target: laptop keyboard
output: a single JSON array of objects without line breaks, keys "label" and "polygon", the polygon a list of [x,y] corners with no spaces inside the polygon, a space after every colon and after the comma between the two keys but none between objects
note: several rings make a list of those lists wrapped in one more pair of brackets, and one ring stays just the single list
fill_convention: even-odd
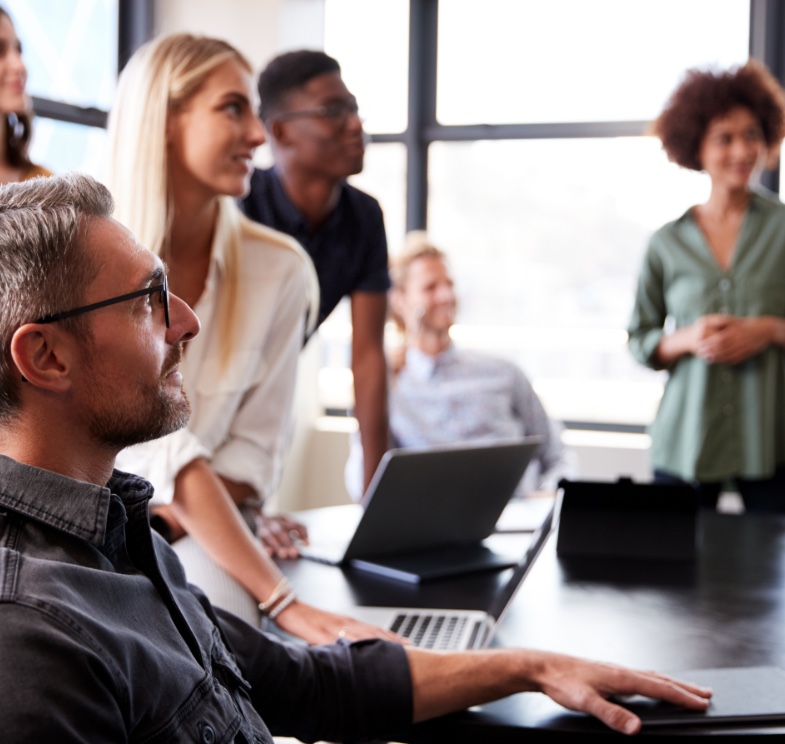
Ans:
[{"label": "laptop keyboard", "polygon": [[422,648],[435,649],[444,649],[453,648],[464,631],[469,618],[455,615],[401,612],[396,616],[390,628],[394,632],[406,638],[414,645]]}]

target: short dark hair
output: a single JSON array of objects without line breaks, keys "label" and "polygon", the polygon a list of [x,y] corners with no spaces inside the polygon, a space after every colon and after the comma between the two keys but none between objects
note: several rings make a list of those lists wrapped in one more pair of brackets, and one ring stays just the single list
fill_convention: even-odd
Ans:
[{"label": "short dark hair", "polygon": [[749,109],[759,122],[768,148],[779,145],[785,135],[785,93],[779,83],[764,65],[752,59],[746,64],[723,71],[694,69],[688,70],[683,80],[674,92],[660,115],[652,126],[652,131],[661,141],[670,160],[686,168],[701,171],[702,167],[699,156],[700,148],[709,124],[715,119],[726,114],[733,108],[742,107]]},{"label": "short dark hair", "polygon": [[[85,250],[85,238],[91,218],[109,218],[113,210],[113,201],[108,189],[89,176],[72,173],[50,178],[40,177],[17,183],[10,183],[0,188],[0,341],[2,348],[0,355],[0,421],[10,420],[17,411],[20,401],[18,380],[10,351],[11,340],[19,327],[36,319],[79,305],[97,269]],[[61,321],[62,326],[82,338],[89,339],[88,325],[82,316]]]},{"label": "short dark hair", "polygon": [[261,103],[260,112],[261,118],[266,124],[274,114],[281,112],[286,97],[289,93],[302,87],[312,79],[323,74],[341,72],[339,62],[322,51],[310,50],[298,50],[279,55],[270,61],[259,77],[258,90]]}]

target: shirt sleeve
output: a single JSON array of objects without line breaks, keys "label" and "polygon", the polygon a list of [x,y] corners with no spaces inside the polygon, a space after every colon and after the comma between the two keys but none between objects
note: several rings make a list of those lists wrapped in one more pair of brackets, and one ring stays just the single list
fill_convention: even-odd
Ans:
[{"label": "shirt sleeve", "polygon": [[102,742],[122,742],[127,740],[126,724],[119,701],[127,697],[128,691],[123,689],[106,660],[86,641],[73,632],[67,620],[32,607],[9,603],[0,605],[0,666],[0,729],[2,740],[18,744]]},{"label": "shirt sleeve", "polygon": [[369,219],[369,228],[364,248],[366,258],[366,263],[363,275],[352,291],[371,292],[385,292],[390,289],[391,285],[388,268],[388,249],[382,211],[378,203],[373,199],[373,214]]},{"label": "shirt sleeve", "polygon": [[173,501],[175,479],[178,473],[188,464],[198,458],[210,459],[213,452],[192,432],[185,428],[154,441],[142,443],[125,449],[117,456],[116,467],[125,472],[142,475],[156,486],[152,503],[157,504],[169,504]]},{"label": "shirt sleeve", "polygon": [[664,333],[663,327],[667,313],[664,288],[664,268],[653,238],[648,248],[640,274],[635,297],[635,302],[628,330],[629,335],[628,346],[635,359],[642,364],[656,369],[661,367],[655,360],[656,351]]},{"label": "shirt sleeve", "polygon": [[262,499],[273,495],[280,481],[284,456],[291,432],[291,414],[296,380],[297,360],[303,343],[305,322],[308,305],[308,286],[306,269],[300,257],[294,257],[294,269],[286,280],[279,284],[275,319],[263,344],[261,374],[256,383],[249,388],[231,422],[226,439],[213,453],[211,465],[218,474],[233,481],[249,484]]},{"label": "shirt sleeve", "polygon": [[560,423],[551,421],[540,400],[527,377],[519,368],[514,367],[513,409],[521,421],[524,436],[538,435],[543,437],[543,442],[535,457],[538,468],[538,478],[533,487],[539,490],[555,491],[559,480],[563,478],[574,477],[577,469],[574,456],[564,446],[561,440],[562,427]]},{"label": "shirt sleeve", "polygon": [[355,741],[373,738],[393,738],[411,726],[413,712],[413,694],[410,670],[404,649],[398,644],[377,640],[309,647],[299,643],[286,643],[257,631],[223,610],[214,608],[222,631],[252,689],[253,703],[273,735],[296,737],[304,741],[323,739],[335,741]]}]

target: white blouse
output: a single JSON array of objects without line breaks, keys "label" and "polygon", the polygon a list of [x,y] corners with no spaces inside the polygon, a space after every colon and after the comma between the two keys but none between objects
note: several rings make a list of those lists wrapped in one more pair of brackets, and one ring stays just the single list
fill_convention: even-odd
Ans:
[{"label": "white blouse", "polygon": [[[198,457],[207,457],[216,473],[231,480],[250,485],[262,499],[272,495],[279,484],[286,445],[289,437],[297,360],[304,338],[306,316],[318,302],[318,286],[311,260],[294,239],[246,219],[230,199],[222,199],[211,252],[211,261],[204,290],[194,309],[201,322],[201,332],[187,344],[180,370],[193,412],[186,428],[159,439],[126,449],[117,457],[117,468],[148,478],[155,487],[154,503],[171,503],[175,478],[182,468]],[[233,359],[225,365],[222,358],[220,300],[226,265],[225,249],[234,234],[238,234],[238,289]]]}]

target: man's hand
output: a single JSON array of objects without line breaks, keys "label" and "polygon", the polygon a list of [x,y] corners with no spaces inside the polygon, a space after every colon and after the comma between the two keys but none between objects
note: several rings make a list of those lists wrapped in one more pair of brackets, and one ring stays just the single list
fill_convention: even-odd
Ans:
[{"label": "man's hand", "polygon": [[712,692],[708,689],[652,672],[640,672],[608,664],[591,662],[567,656],[543,653],[539,671],[532,677],[538,689],[566,708],[587,713],[597,718],[614,730],[627,734],[635,734],[640,730],[641,722],[638,716],[621,706],[608,700],[610,696],[638,694],[676,704],[694,710],[706,710]]},{"label": "man's hand", "polygon": [[634,713],[607,699],[613,696],[639,694],[701,711],[707,709],[710,690],[651,672],[639,672],[612,665],[592,662],[568,656],[540,651],[517,649],[454,653],[429,652],[409,647],[407,651],[411,669],[414,694],[414,722],[421,721],[520,692],[543,692],[564,707],[595,716],[614,730],[628,734],[638,733],[641,720]]},{"label": "man's hand", "polygon": [[296,600],[276,618],[276,624],[286,632],[304,639],[311,644],[331,643],[343,639],[350,641],[372,638],[379,638],[404,644],[404,639],[384,629],[358,621],[348,617],[321,610]]}]

